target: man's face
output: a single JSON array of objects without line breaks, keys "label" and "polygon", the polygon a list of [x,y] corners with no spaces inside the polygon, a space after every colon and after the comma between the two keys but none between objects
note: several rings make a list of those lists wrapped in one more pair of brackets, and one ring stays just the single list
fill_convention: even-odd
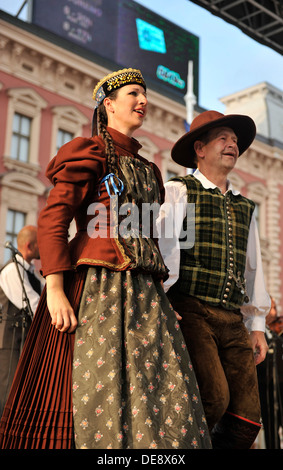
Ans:
[{"label": "man's face", "polygon": [[239,151],[237,143],[237,137],[232,129],[225,127],[220,127],[211,130],[208,135],[207,143],[203,143],[199,141],[195,142],[198,155],[198,160],[200,165],[205,164],[206,168],[211,168],[228,171],[227,173],[233,169],[239,156]]}]

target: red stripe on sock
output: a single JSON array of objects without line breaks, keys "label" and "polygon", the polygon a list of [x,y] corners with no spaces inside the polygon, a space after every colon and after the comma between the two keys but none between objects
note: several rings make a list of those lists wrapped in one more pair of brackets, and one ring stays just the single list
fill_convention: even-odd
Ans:
[{"label": "red stripe on sock", "polygon": [[257,426],[262,427],[262,425],[246,418],[240,416],[236,414],[229,412],[227,412],[227,413],[240,419],[251,423]]}]

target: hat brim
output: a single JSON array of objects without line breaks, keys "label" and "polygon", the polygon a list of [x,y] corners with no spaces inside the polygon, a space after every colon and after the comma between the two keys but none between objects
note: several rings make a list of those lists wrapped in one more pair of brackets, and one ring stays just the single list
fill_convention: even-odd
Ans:
[{"label": "hat brim", "polygon": [[188,168],[196,168],[194,146],[194,142],[204,133],[216,127],[229,127],[234,131],[238,139],[239,156],[246,151],[253,141],[256,135],[256,127],[254,121],[249,116],[241,115],[227,115],[222,118],[208,122],[208,123],[192,130],[182,136],[174,145],[171,152],[172,159],[177,163]]}]

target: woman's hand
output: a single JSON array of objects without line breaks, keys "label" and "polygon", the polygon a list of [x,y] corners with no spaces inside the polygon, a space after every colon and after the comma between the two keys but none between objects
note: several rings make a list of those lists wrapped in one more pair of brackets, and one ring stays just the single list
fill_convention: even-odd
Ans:
[{"label": "woman's hand", "polygon": [[63,273],[57,273],[46,276],[47,301],[47,305],[50,313],[53,325],[61,332],[65,332],[72,333],[76,329],[77,325],[77,320],[73,310],[65,294],[63,286]]}]

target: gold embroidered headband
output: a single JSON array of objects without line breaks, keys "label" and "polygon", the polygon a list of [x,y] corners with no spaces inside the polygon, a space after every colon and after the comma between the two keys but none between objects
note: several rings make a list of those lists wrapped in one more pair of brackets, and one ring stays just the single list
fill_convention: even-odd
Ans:
[{"label": "gold embroidered headband", "polygon": [[99,81],[93,91],[93,98],[95,102],[94,109],[96,109],[104,99],[107,96],[114,90],[121,88],[123,86],[130,84],[138,84],[144,87],[146,91],[146,85],[140,70],[129,68],[127,69],[123,69],[109,74]]}]

